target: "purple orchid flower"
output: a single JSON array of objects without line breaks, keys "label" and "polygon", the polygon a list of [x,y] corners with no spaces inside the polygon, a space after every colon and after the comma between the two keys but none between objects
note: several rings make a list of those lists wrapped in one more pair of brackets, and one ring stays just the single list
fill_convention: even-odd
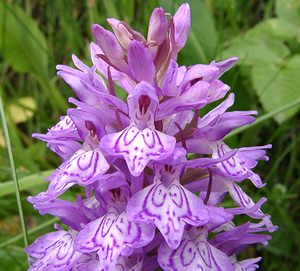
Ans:
[{"label": "purple orchid flower", "polygon": [[80,258],[81,254],[74,249],[74,238],[76,234],[74,231],[68,231],[60,230],[55,232],[49,233],[39,238],[32,244],[28,247],[25,250],[32,260],[32,264],[29,270],[65,270],[72,267],[73,264]]},{"label": "purple orchid flower", "polygon": [[137,85],[132,93],[130,93],[127,99],[128,107],[128,112],[131,119],[131,125],[117,133],[107,135],[102,138],[101,143],[102,148],[108,153],[114,155],[122,155],[126,161],[132,175],[136,176],[140,175],[150,160],[161,160],[169,156],[172,152],[175,146],[176,140],[172,137],[155,130],[154,121],[154,116],[156,112],[158,104],[158,99],[156,95],[155,90],[152,86],[144,82]]},{"label": "purple orchid flower", "polygon": [[209,243],[207,239],[207,230],[198,230],[195,228],[185,233],[182,241],[180,245],[176,250],[172,250],[169,246],[164,243],[159,247],[158,261],[163,269],[169,271],[175,271],[180,270],[184,271],[191,270],[203,270],[207,271],[211,270],[233,271],[235,270],[233,265],[229,257],[223,252]]},{"label": "purple orchid flower", "polygon": [[[225,97],[231,88],[220,79],[222,75],[238,61],[235,57],[219,62],[213,61],[209,64],[196,64],[189,67],[181,66],[176,62],[178,54],[187,41],[191,22],[189,5],[184,2],[173,16],[167,16],[163,8],[156,8],[151,15],[147,37],[133,29],[125,22],[112,18],[107,19],[113,31],[106,30],[100,25],[93,25],[92,30],[95,40],[90,46],[92,68],[86,65],[73,55],[74,68],[63,65],[57,65],[58,74],[74,91],[77,97],[68,99],[73,106],[61,120],[45,134],[33,134],[36,138],[46,142],[49,148],[62,158],[62,163],[48,179],[49,185],[47,190],[28,199],[40,213],[59,217],[64,228],[56,225],[57,230],[41,237],[25,249],[32,263],[30,271],[62,270],[81,271],[85,270],[100,271],[134,271],[163,269],[169,271],[182,270],[223,271],[240,270],[253,271],[257,269],[260,258],[240,260],[240,252],[250,245],[261,244],[266,246],[271,237],[264,232],[273,232],[278,228],[272,224],[270,216],[262,212],[261,207],[266,201],[266,197],[255,201],[242,189],[243,181],[249,178],[257,189],[264,186],[259,175],[253,171],[259,160],[267,160],[266,151],[271,145],[251,147],[229,148],[224,137],[236,128],[254,123],[257,111],[227,111],[234,104],[234,94],[230,94],[216,107],[205,115],[200,114],[200,109]],[[58,197],[77,186],[81,187],[75,201],[69,201]],[[249,218],[249,222],[239,225],[233,223],[239,214]],[[115,84],[125,91],[126,101],[122,101],[116,94]],[[232,206],[224,208],[222,204],[225,197],[232,200]]]}]

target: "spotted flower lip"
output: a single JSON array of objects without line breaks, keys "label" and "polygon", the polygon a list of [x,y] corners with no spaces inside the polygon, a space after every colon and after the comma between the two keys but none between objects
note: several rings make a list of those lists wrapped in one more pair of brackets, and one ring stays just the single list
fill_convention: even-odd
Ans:
[{"label": "spotted flower lip", "polygon": [[[234,93],[228,94],[230,87],[221,80],[221,76],[239,60],[235,56],[226,60],[180,67],[176,57],[187,41],[191,23],[191,11],[188,3],[183,3],[173,16],[160,7],[156,8],[151,15],[146,38],[126,23],[114,18],[107,19],[112,31],[96,24],[91,27],[94,40],[90,45],[92,67],[87,66],[73,54],[72,59],[75,67],[57,65],[58,75],[73,89],[76,96],[68,99],[72,106],[53,128],[45,134],[34,133],[33,137],[46,142],[48,147],[62,158],[62,163],[47,179],[49,183],[47,190],[27,199],[41,215],[47,214],[58,217],[63,225],[55,225],[55,230],[39,238],[25,249],[32,264],[28,270],[35,271],[61,270],[82,271],[136,271],[147,270],[186,271],[195,270],[210,271],[257,270],[260,258],[240,259],[240,252],[252,244],[267,245],[271,237],[268,233],[275,231],[277,227],[272,224],[270,214],[262,212],[262,205],[266,203],[266,197],[254,201],[244,190],[244,182],[250,182],[258,189],[265,185],[255,169],[259,160],[269,161],[266,152],[272,146],[236,147],[228,145],[225,138],[234,129],[254,122],[257,111],[229,111],[234,103]],[[202,109],[218,101],[218,106],[204,114]],[[236,217],[241,216],[246,220],[243,224],[236,224]],[[120,91],[124,91],[127,100],[120,100]],[[76,200],[69,199],[76,194]],[[223,202],[226,196],[226,209]],[[232,206],[228,206],[230,198]]]},{"label": "spotted flower lip", "polygon": [[173,250],[168,246],[164,242],[159,248],[159,253],[158,260],[163,269],[169,271],[174,270],[218,270],[235,271],[234,267],[229,258],[226,254],[209,243],[207,239],[207,232],[204,228],[204,230],[192,230],[192,232],[185,232],[183,239],[179,247],[175,250]]},{"label": "spotted flower lip", "polygon": [[97,252],[101,265],[108,270],[114,270],[118,257],[122,254],[126,253],[132,254],[131,250],[135,248],[141,247],[149,243],[154,238],[154,227],[151,227],[150,225],[132,222],[129,222],[125,212],[118,214],[112,211],[104,216],[93,221],[86,225],[81,231],[76,238],[74,247],[78,251],[85,253]]},{"label": "spotted flower lip", "polygon": [[132,175],[136,176],[140,175],[143,170],[150,160],[161,160],[169,156],[172,152],[175,146],[175,138],[156,130],[155,131],[154,118],[158,105],[158,99],[156,95],[155,90],[152,86],[144,82],[140,82],[136,87],[132,93],[130,93],[127,99],[129,115],[131,119],[131,125],[120,132],[104,136],[101,141],[101,146],[108,154],[115,155],[122,155],[126,162]]},{"label": "spotted flower lip", "polygon": [[[153,184],[137,193],[132,197],[127,206],[127,215],[134,221],[138,221],[153,222],[164,237],[169,246],[175,249],[180,245],[180,241],[182,237],[185,224],[196,226],[204,225],[208,220],[208,214],[201,199],[196,196],[179,185],[178,181],[174,181],[166,188],[158,179]],[[197,210],[201,209],[201,212],[197,212]]]},{"label": "spotted flower lip", "polygon": [[81,253],[75,251],[73,246],[74,238],[74,232],[67,232],[63,230],[60,230],[55,232],[49,233],[41,237],[28,247],[24,250],[35,260],[29,269],[30,270],[44,270],[48,269],[53,270],[60,270],[68,268],[71,268],[74,263],[79,259]]}]

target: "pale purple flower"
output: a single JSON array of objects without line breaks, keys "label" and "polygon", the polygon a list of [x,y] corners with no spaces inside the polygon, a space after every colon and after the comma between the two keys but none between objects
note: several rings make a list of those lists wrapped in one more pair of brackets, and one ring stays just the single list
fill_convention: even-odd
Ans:
[{"label": "pale purple flower", "polygon": [[[196,64],[189,67],[177,65],[177,55],[187,41],[191,22],[189,5],[185,3],[180,6],[174,16],[168,17],[162,8],[156,8],[151,15],[147,37],[134,30],[125,22],[112,18],[107,19],[113,33],[99,25],[91,26],[95,41],[90,44],[92,67],[85,65],[76,56],[72,57],[76,69],[63,65],[57,65],[58,74],[75,92],[77,99],[70,97],[69,102],[73,105],[54,127],[45,134],[33,134],[37,138],[46,142],[49,148],[62,158],[62,164],[48,177],[49,185],[47,190],[28,199],[42,215],[47,214],[59,217],[65,228],[56,225],[56,230],[39,238],[26,249],[32,263],[29,270],[36,271],[51,270],[134,271],[163,269],[176,271],[193,270],[211,271],[240,270],[252,271],[257,269],[260,258],[239,260],[239,253],[250,245],[261,244],[266,246],[271,237],[265,232],[273,232],[278,228],[272,224],[270,216],[260,209],[267,199],[261,198],[255,202],[242,188],[244,182],[249,178],[257,189],[264,185],[259,175],[253,171],[259,160],[267,160],[266,151],[272,145],[234,148],[227,145],[225,137],[234,129],[254,122],[257,111],[228,111],[234,102],[234,94],[229,94],[226,99],[205,115],[200,114],[200,109],[225,97],[231,88],[219,78],[238,61],[235,57],[219,62],[213,61],[209,64]],[[82,191],[73,202],[58,198],[73,187],[80,186]],[[126,92],[127,100],[123,101],[116,95],[115,84]],[[237,226],[234,218],[240,215],[250,218],[248,222]],[[226,195],[232,199],[232,206],[227,208],[221,207]]]},{"label": "pale purple flower", "polygon": [[166,243],[160,245],[158,253],[158,260],[162,268],[167,271],[188,270],[202,270],[209,271],[207,270],[222,271],[235,271],[234,267],[229,257],[223,252],[209,243],[207,239],[207,229],[199,230],[195,229],[185,232],[184,236],[180,245],[176,250],[172,250]]},{"label": "pale purple flower", "polygon": [[132,175],[136,176],[140,175],[150,160],[161,160],[169,156],[175,148],[176,139],[155,129],[154,118],[158,105],[158,99],[156,95],[155,90],[152,86],[144,82],[140,82],[128,96],[127,100],[128,106],[128,114],[131,120],[130,125],[123,130],[117,133],[109,134],[103,137],[101,141],[101,147],[108,153],[112,155],[122,155],[124,158]]},{"label": "pale purple flower", "polygon": [[58,230],[58,231],[46,234],[39,238],[32,244],[28,247],[25,250],[30,257],[32,264],[29,270],[67,270],[71,268],[74,263],[80,258],[81,254],[74,249],[74,238],[76,234],[74,231],[70,231]]}]

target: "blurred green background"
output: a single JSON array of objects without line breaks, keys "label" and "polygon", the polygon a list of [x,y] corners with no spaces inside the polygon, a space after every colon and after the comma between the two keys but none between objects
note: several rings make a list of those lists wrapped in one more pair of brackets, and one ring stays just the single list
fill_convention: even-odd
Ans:
[{"label": "blurred green background", "polygon": [[[273,148],[269,153],[271,158],[268,163],[262,162],[257,169],[267,183],[266,187],[258,191],[249,185],[248,190],[256,201],[262,196],[267,196],[268,200],[263,209],[272,215],[274,224],[280,226],[267,248],[253,247],[243,253],[248,257],[264,256],[260,270],[300,270],[300,206],[299,202],[300,190],[300,120],[299,116],[300,98],[300,0],[194,0],[188,1],[191,5],[192,15],[192,27],[187,45],[180,54],[179,63],[188,65],[199,63],[208,63],[214,59],[219,60],[232,56],[240,57],[239,64],[223,77],[237,95],[235,109],[243,110],[256,109],[261,113],[256,124],[239,130],[228,137],[227,142],[232,147],[273,143]],[[88,44],[91,40],[90,25],[95,22],[108,27],[105,17],[114,17],[127,21],[136,29],[145,34],[151,11],[157,6],[162,6],[171,14],[182,1],[161,0],[95,0],[73,1],[69,0],[11,1],[0,0],[0,91],[4,104],[17,172],[20,184],[21,196],[30,242],[43,233],[52,230],[54,219],[48,216],[42,217],[25,201],[28,195],[37,193],[47,188],[43,178],[59,165],[59,159],[46,148],[45,144],[31,138],[32,132],[46,132],[66,111],[68,97],[73,95],[71,89],[61,80],[56,77],[55,65],[59,63],[71,64],[71,53],[77,54],[85,63],[90,64]],[[25,270],[27,267],[15,193],[3,130],[0,129],[0,270]]]}]

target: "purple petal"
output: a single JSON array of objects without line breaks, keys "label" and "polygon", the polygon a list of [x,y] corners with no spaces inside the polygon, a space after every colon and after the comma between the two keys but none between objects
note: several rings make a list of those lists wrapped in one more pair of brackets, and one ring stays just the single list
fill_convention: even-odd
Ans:
[{"label": "purple petal", "polygon": [[114,270],[117,271],[141,271],[145,269],[142,269],[143,262],[142,259],[143,258],[142,255],[134,255],[134,254],[127,257],[120,257],[118,261]]},{"label": "purple petal", "polygon": [[81,224],[87,224],[89,221],[85,216],[81,207],[76,203],[66,201],[58,199],[50,200],[51,201],[43,200],[39,200],[39,198],[36,199],[32,197],[28,199],[34,206],[34,208],[38,210],[40,214],[44,215],[46,214],[50,214],[53,216],[58,216],[63,223],[71,227],[76,230],[81,230]]},{"label": "purple petal", "polygon": [[95,72],[96,68],[94,65],[91,69],[80,61],[77,57],[73,55],[73,61],[82,71],[75,69],[62,65],[57,65],[57,70],[58,70],[57,74],[65,80],[67,84],[69,84],[75,92],[78,97],[81,101],[93,104],[98,100],[98,93],[107,93],[107,88],[106,90],[105,84],[102,78]]},{"label": "purple petal", "polygon": [[186,165],[190,168],[206,168],[211,167],[225,161],[225,162],[230,159],[236,154],[237,150],[230,150],[229,152],[225,153],[223,153],[223,155],[216,158],[197,158],[187,161]]},{"label": "purple petal", "polygon": [[[238,151],[237,154],[227,160],[223,161],[216,165],[218,169],[223,175],[224,176],[232,179],[238,181],[242,181],[246,179],[250,179],[255,186],[259,188],[265,185],[263,184],[262,183],[261,178],[247,167],[247,160],[240,157],[238,155]],[[231,150],[228,146],[221,142],[215,144],[215,146],[213,152],[212,158],[219,158],[231,152]]]},{"label": "purple petal", "polygon": [[128,62],[130,69],[131,72],[135,78],[137,82],[145,81],[154,84],[155,74],[156,73],[154,64],[152,60],[152,58],[150,54],[143,44],[137,41],[134,40],[129,44],[128,49]]},{"label": "purple petal", "polygon": [[257,164],[257,160],[263,160],[268,161],[269,159],[267,155],[266,157],[266,150],[264,149],[269,149],[273,147],[271,146],[273,145],[269,144],[264,146],[244,147],[239,149],[239,151],[238,156],[245,161],[246,165],[248,168],[252,168],[256,166]]},{"label": "purple petal", "polygon": [[92,150],[88,150],[80,149],[71,157],[69,161],[65,162],[60,169],[57,170],[52,178],[48,189],[49,193],[55,196],[60,195],[73,185],[77,183],[77,184],[85,186],[90,184],[97,180],[97,178],[106,172],[110,166],[105,159],[103,155],[99,149]]},{"label": "purple petal", "polygon": [[255,234],[251,233],[250,223],[246,223],[238,227],[235,227],[228,231],[217,234],[210,242],[219,249],[225,252],[229,256],[230,256],[241,251],[246,247],[251,244],[259,244],[257,243],[266,244],[271,238],[271,236],[264,234]]},{"label": "purple petal", "polygon": [[179,124],[179,125],[183,131],[184,129],[191,121],[193,119],[194,113],[194,112],[189,110],[187,111],[183,111],[173,115],[169,118],[169,123],[168,121],[164,121],[164,130],[166,134],[173,135],[173,136],[178,133],[178,126],[175,124]]},{"label": "purple petal", "polygon": [[98,182],[96,185],[97,189],[103,194],[109,191],[110,190],[119,188],[123,186],[128,186],[125,176],[122,171],[117,171],[113,173],[107,173],[99,177]]},{"label": "purple petal", "polygon": [[51,139],[70,139],[79,140],[80,138],[78,137],[77,128],[75,124],[69,116],[62,116],[59,122],[48,131],[47,134],[41,134],[35,133],[32,135],[33,137],[46,142]]},{"label": "purple petal", "polygon": [[80,140],[80,136],[78,135],[78,131],[76,126],[72,120],[69,116],[62,116],[60,121],[45,134],[34,133],[32,136],[47,143],[47,145],[51,150],[59,155],[63,160],[67,160],[79,149],[81,145],[75,141]]},{"label": "purple petal", "polygon": [[230,89],[230,87],[219,80],[213,80],[209,83],[211,84],[206,94],[205,99],[210,103],[223,98],[227,93]]},{"label": "purple petal", "polygon": [[258,269],[259,267],[258,262],[261,261],[262,258],[260,257],[256,258],[248,259],[241,261],[237,262],[234,264],[235,268],[236,271],[254,271]]},{"label": "purple petal", "polygon": [[259,209],[262,204],[267,200],[263,198],[255,204],[253,200],[241,189],[239,185],[234,182],[225,181],[228,188],[230,194],[232,198],[240,208],[240,213],[242,213],[246,214],[251,217],[257,219],[262,219],[262,224],[267,227],[266,228],[269,232],[273,232],[276,228],[272,223],[270,219],[270,217],[265,214]]},{"label": "purple petal", "polygon": [[185,92],[183,93],[179,96],[170,98],[164,102],[162,102],[159,106],[159,111],[158,111],[156,116],[156,120],[160,120],[179,112],[184,111],[195,109],[198,109],[202,107],[207,104],[206,100],[202,98],[202,92],[206,92],[210,85],[209,83],[203,81],[199,81]]},{"label": "purple petal", "polygon": [[[153,125],[154,119],[154,115],[157,110],[158,105],[159,101],[154,87],[149,84],[145,82],[141,82],[135,86],[134,90],[128,95],[127,99],[128,109],[128,113],[131,119],[135,120],[137,122],[140,120],[145,120],[148,124]],[[145,98],[147,102],[144,101]]]},{"label": "purple petal", "polygon": [[227,209],[222,208],[224,207],[206,206],[206,207],[207,212],[208,210],[209,218],[209,230],[212,230],[224,224],[233,219],[233,215],[225,210]]},{"label": "purple petal", "polygon": [[198,124],[198,128],[201,128],[206,126],[213,121],[219,116],[223,114],[229,107],[233,105],[234,101],[234,95],[235,94],[231,93],[226,100],[203,117]]},{"label": "purple petal", "polygon": [[49,270],[57,271],[64,270],[69,270],[81,255],[81,253],[75,251],[73,247],[74,239],[74,233],[68,232],[62,230],[55,232],[49,233],[39,238],[32,244],[25,249],[26,253],[31,257],[34,258],[34,263],[30,266],[29,271]]},{"label": "purple petal", "polygon": [[85,253],[98,252],[99,260],[105,270],[114,270],[118,258],[122,252],[129,248],[136,248],[141,247],[149,243],[154,238],[154,229],[152,226],[139,224],[133,222],[129,222],[125,213],[124,212],[119,215],[115,212],[111,212],[100,218],[88,224],[81,230],[76,239],[75,244],[76,251],[77,250]]},{"label": "purple petal", "polygon": [[258,113],[255,111],[235,111],[233,112],[226,112],[218,116],[203,128],[202,121],[203,119],[205,123],[204,118],[198,122],[198,129],[194,133],[195,136],[199,138],[204,137],[208,140],[215,141],[219,140],[223,138],[234,129],[241,126],[248,125],[254,122],[255,118],[249,115]]},{"label": "purple petal", "polygon": [[[239,185],[233,182],[227,182],[227,187],[228,185],[229,192],[234,201],[236,202],[238,206],[243,207],[248,209],[252,208],[255,204],[251,198],[241,189]],[[260,218],[262,215],[261,211],[260,213],[259,211],[257,214],[253,213],[254,218]],[[252,215],[250,214],[249,214],[250,216]],[[258,214],[258,217],[257,216]]]},{"label": "purple petal", "polygon": [[70,141],[67,141],[62,139],[60,140],[49,140],[47,145],[51,150],[59,155],[62,159],[64,161],[68,160],[81,146],[78,142],[69,140]]},{"label": "purple petal", "polygon": [[[70,108],[67,112],[70,117],[72,120],[76,125],[78,133],[79,134],[82,141],[84,141],[88,138],[90,137],[92,131],[93,136],[92,137],[98,136],[97,137],[97,138],[101,138],[105,133],[105,127],[104,122],[100,121],[103,119],[98,117],[99,116],[103,117],[103,115],[99,114],[99,113],[103,113],[102,112],[94,107],[91,107],[87,105],[86,105],[82,108]],[[87,129],[87,123],[91,125],[91,130]],[[74,100],[70,98],[69,102],[74,102]],[[94,113],[98,113],[98,114],[92,114]],[[90,108],[91,110],[88,109]]]},{"label": "purple petal", "polygon": [[189,234],[185,233],[185,234],[180,245],[176,250],[172,250],[165,242],[159,247],[158,254],[158,261],[160,265],[164,270],[169,271],[189,271],[193,270],[214,271],[234,271],[234,267],[231,263],[230,258],[225,255],[222,251],[209,244],[205,235],[200,233],[195,237],[190,236]]},{"label": "purple petal", "polygon": [[164,9],[160,7],[155,9],[154,10],[151,15],[149,24],[147,41],[154,41],[159,45],[161,45],[166,37],[167,32],[168,28],[168,22]]},{"label": "purple petal", "polygon": [[181,240],[184,229],[186,223],[191,225],[198,226],[205,224],[208,219],[208,215],[203,203],[202,200],[192,193],[187,190],[176,181],[168,187],[165,187],[160,181],[156,180],[156,182],[137,193],[130,199],[126,208],[129,219],[142,222],[150,223],[154,223],[158,228],[164,237],[169,246],[175,249],[180,245]]},{"label": "purple petal", "polygon": [[174,26],[175,30],[173,36],[174,34],[174,42],[173,46],[175,47],[176,51],[179,51],[185,44],[189,34],[191,22],[191,17],[190,8],[189,4],[185,3],[179,7],[174,16],[173,19]]},{"label": "purple petal", "polygon": [[96,253],[92,254],[83,254],[72,267],[73,268],[69,271],[98,271],[102,269],[102,267],[99,261]]},{"label": "purple petal", "polygon": [[108,154],[113,155],[119,155],[123,156],[132,175],[139,176],[146,166],[151,159],[157,161],[162,160],[169,156],[172,152],[175,146],[176,141],[174,137],[166,135],[151,128],[147,128],[141,131],[136,126],[132,125],[122,131],[117,133],[107,135],[102,138],[101,142],[101,146]]},{"label": "purple petal", "polygon": [[136,40],[142,43],[146,43],[144,36],[140,33],[132,29],[126,22],[117,20],[118,19],[110,18],[106,19],[111,26],[119,42],[123,48],[127,49],[129,44],[132,40]]},{"label": "purple petal", "polygon": [[224,74],[227,71],[235,64],[238,59],[237,57],[233,57],[226,60],[219,62],[213,61],[209,64],[215,66],[219,68],[219,72],[217,78],[221,77],[223,73]]},{"label": "purple petal", "polygon": [[123,23],[123,22],[113,18],[108,18],[107,20],[110,25],[112,28],[119,42],[123,48],[127,49],[128,46],[132,39],[132,35],[131,34],[128,30]]},{"label": "purple petal", "polygon": [[178,69],[178,65],[175,60],[171,60],[169,65],[160,84],[162,90],[164,95],[172,97],[173,96],[177,96],[178,94],[177,85]]},{"label": "purple petal", "polygon": [[117,97],[106,93],[102,93],[99,95],[104,102],[111,106],[112,106],[117,109],[123,112],[123,113],[127,113],[127,107],[126,103]]},{"label": "purple petal", "polygon": [[123,58],[125,57],[124,52],[122,48],[118,42],[115,36],[109,31],[104,29],[102,26],[94,24],[92,27],[92,31],[97,43],[98,44],[105,55],[109,60],[111,63],[117,66],[122,70],[127,70],[127,65]]},{"label": "purple petal", "polygon": [[111,74],[113,81],[123,89],[129,93],[131,92],[135,85],[135,82],[125,73],[119,71],[113,67],[109,66],[103,59],[99,58],[99,55],[103,54],[103,53],[99,46],[92,42],[90,45],[91,57],[93,63],[97,68],[102,75],[107,79],[108,79],[108,67],[110,68]]},{"label": "purple petal", "polygon": [[118,123],[116,120],[116,110],[119,114],[119,121],[121,125],[129,125],[129,119],[127,115],[127,108],[126,104],[121,101],[117,98],[107,94],[101,94],[101,101],[93,106],[80,102],[73,98],[69,98],[69,101],[77,106],[77,108],[71,108],[67,111],[69,115],[72,119],[76,125],[78,133],[83,141],[86,141],[87,137],[93,137],[97,134],[98,141],[105,134],[109,131],[107,128],[109,126],[113,132],[119,129]]},{"label": "purple petal", "polygon": [[[195,83],[195,79],[196,80],[200,81],[208,77],[212,77],[218,73],[219,69],[216,67],[209,65],[202,64],[198,64],[190,67],[189,67],[184,76],[181,82],[179,87],[181,93],[185,91],[188,86],[189,86],[191,82]],[[207,81],[209,80],[205,80],[203,81]]]}]

